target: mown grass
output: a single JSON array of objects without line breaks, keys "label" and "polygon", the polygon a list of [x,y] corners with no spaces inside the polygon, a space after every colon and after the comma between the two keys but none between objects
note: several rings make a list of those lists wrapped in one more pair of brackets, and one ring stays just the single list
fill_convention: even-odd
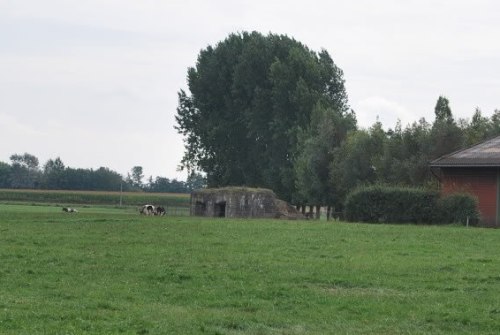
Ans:
[{"label": "mown grass", "polygon": [[123,206],[136,206],[148,203],[152,203],[157,205],[179,207],[188,207],[190,200],[190,194],[168,193],[153,193],[131,192],[124,192],[120,194],[120,192],[88,191],[70,191],[48,190],[24,190],[0,189],[0,201],[13,203],[20,202],[69,204],[118,205],[121,197]]},{"label": "mown grass", "polygon": [[91,208],[75,215],[60,212],[52,207],[0,206],[0,333],[5,334],[497,334],[500,327],[500,230],[473,228],[350,224],[307,221],[233,220],[185,217],[141,217],[134,213],[102,213]]}]

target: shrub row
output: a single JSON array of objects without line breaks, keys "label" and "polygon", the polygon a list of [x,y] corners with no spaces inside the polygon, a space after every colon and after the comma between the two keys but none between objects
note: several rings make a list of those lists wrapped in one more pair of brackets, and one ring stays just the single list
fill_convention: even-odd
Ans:
[{"label": "shrub row", "polygon": [[444,197],[440,197],[438,192],[419,188],[397,187],[375,185],[357,189],[348,195],[345,205],[345,213],[347,220],[374,223],[421,223],[430,224],[465,223],[468,217],[471,222],[477,222],[478,218],[477,201],[474,197],[468,194],[455,194]]}]

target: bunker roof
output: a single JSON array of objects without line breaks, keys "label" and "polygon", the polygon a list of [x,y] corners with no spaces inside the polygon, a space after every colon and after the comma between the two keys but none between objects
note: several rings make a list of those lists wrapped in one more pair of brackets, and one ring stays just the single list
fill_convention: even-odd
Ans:
[{"label": "bunker roof", "polygon": [[269,189],[261,188],[238,187],[234,187],[230,187],[216,188],[212,188],[200,189],[193,191],[193,193],[202,194],[227,193],[259,193],[264,194],[275,195],[273,191]]}]

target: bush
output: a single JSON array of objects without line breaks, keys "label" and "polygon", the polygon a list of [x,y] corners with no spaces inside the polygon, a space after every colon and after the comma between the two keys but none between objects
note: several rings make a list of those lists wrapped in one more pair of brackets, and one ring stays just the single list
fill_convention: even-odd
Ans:
[{"label": "bush", "polygon": [[477,199],[472,195],[465,193],[456,194],[440,197],[436,191],[415,188],[374,185],[357,189],[348,195],[345,204],[345,213],[347,221],[355,221],[377,223],[429,223],[439,224],[460,223],[465,224],[469,218],[469,224],[477,224],[480,216],[477,205]]},{"label": "bush", "polygon": [[436,223],[459,223],[466,224],[468,218],[469,220],[469,224],[476,224],[479,220],[479,212],[477,206],[477,198],[470,194],[466,193],[456,193],[458,194],[453,194],[440,198],[437,203],[437,211],[435,219]]},{"label": "bush", "polygon": [[345,212],[347,220],[377,223],[431,223],[435,215],[437,204],[438,192],[416,188],[383,186],[381,185],[374,185],[357,189],[348,195],[345,204]]}]

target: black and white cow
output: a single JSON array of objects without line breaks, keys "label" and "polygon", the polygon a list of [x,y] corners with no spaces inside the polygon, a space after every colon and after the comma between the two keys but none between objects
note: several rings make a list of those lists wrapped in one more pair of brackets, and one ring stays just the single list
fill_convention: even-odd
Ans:
[{"label": "black and white cow", "polygon": [[140,210],[140,214],[146,215],[149,216],[155,215],[156,212],[155,207],[155,206],[147,204],[143,206],[142,207]]},{"label": "black and white cow", "polygon": [[63,212],[74,213],[78,213],[78,212],[75,208],[63,207],[62,210]]},{"label": "black and white cow", "polygon": [[156,208],[155,215],[162,216],[166,215],[166,211],[164,207],[159,206]]}]

